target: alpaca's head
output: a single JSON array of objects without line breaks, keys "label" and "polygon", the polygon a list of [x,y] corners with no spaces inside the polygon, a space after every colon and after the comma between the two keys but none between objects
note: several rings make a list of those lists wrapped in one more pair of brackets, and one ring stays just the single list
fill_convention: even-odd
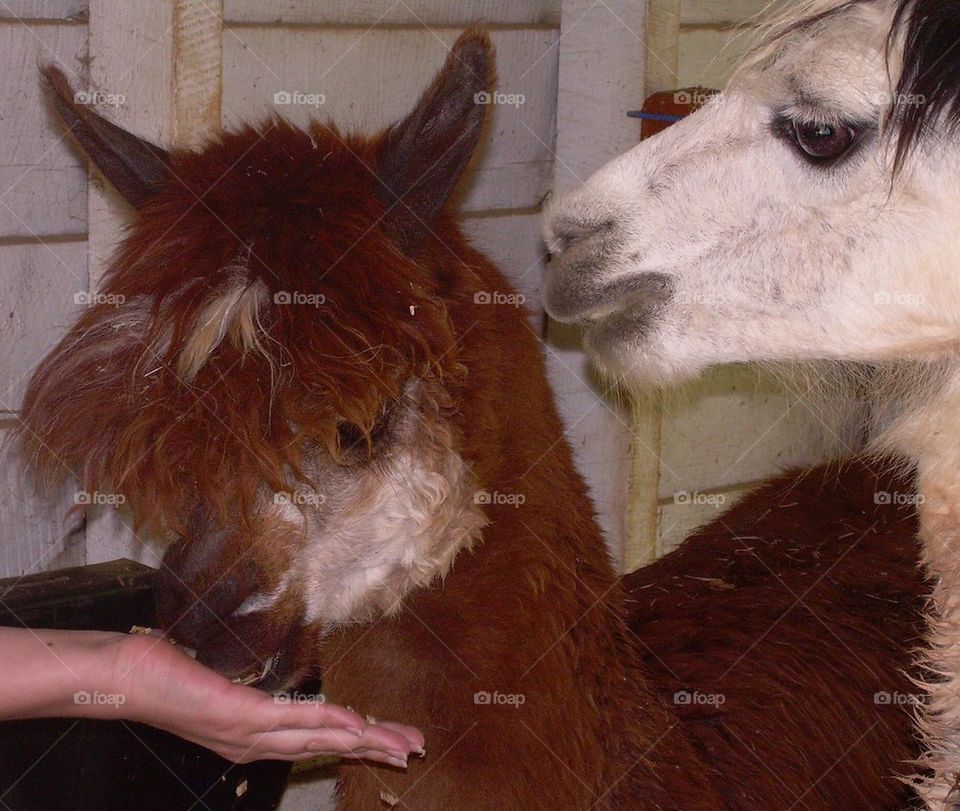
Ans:
[{"label": "alpaca's head", "polygon": [[609,163],[577,189],[553,202],[547,214],[544,234],[553,257],[544,294],[547,308],[555,318],[585,325],[587,346],[609,372],[646,382],[669,382],[689,377],[714,364],[749,361],[930,359],[954,350],[960,331],[960,131],[960,5],[944,0],[817,0],[799,5],[766,32],[766,39],[724,92],[692,116]]},{"label": "alpaca's head", "polygon": [[437,234],[455,234],[443,208],[477,145],[486,107],[474,99],[491,84],[492,54],[488,37],[474,33],[461,36],[443,69],[408,117],[373,140],[344,136],[324,125],[303,132],[277,120],[227,135],[198,153],[166,153],[109,124],[78,104],[61,73],[48,71],[61,114],[93,161],[138,211],[95,303],[37,369],[25,398],[20,435],[27,459],[47,479],[75,473],[87,490],[122,492],[140,525],[171,539],[157,591],[160,622],[209,664],[232,676],[273,664],[265,685],[290,684],[309,668],[309,639],[331,626],[391,612],[408,592],[445,574],[459,551],[474,541],[483,522],[452,414],[464,373],[452,311],[472,300],[472,274]]}]

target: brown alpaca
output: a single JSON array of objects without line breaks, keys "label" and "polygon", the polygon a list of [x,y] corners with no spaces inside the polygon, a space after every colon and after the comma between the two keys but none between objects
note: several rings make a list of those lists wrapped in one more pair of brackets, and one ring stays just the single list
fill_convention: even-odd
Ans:
[{"label": "brown alpaca", "polygon": [[[879,808],[896,806],[903,789],[892,776],[913,753],[909,714],[900,705],[874,703],[875,692],[904,693],[922,591],[909,543],[911,516],[858,509],[870,484],[861,470],[823,506],[821,473],[794,483],[821,524],[784,526],[776,489],[763,491],[766,514],[734,512],[731,526],[771,540],[742,542],[719,527],[628,581],[632,602],[615,576],[549,391],[539,349],[521,310],[484,303],[483,293],[511,291],[504,277],[465,242],[446,203],[478,144],[485,108],[473,97],[492,86],[492,52],[485,34],[465,33],[411,115],[373,140],[343,135],[323,124],[303,132],[277,120],[226,135],[199,153],[163,152],[78,106],[62,74],[47,70],[61,114],[91,158],[138,211],[101,291],[112,296],[92,306],[37,369],[25,398],[21,436],[26,457],[46,479],[76,472],[87,489],[123,491],[141,525],[172,538],[158,585],[158,619],[206,663],[231,676],[270,665],[261,687],[280,690],[321,672],[328,699],[423,728],[428,754],[405,771],[361,765],[342,768],[341,808],[371,809],[389,795],[410,809],[564,809]],[[724,706],[674,703],[677,690],[724,693]]]}]

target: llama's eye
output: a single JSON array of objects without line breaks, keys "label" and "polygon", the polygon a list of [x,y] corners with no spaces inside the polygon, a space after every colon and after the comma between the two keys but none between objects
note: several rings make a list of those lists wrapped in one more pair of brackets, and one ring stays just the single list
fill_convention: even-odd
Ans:
[{"label": "llama's eye", "polygon": [[822,122],[792,122],[792,137],[796,144],[809,158],[819,161],[828,161],[837,159],[850,150],[857,138],[857,132],[853,127],[843,124],[838,125]]}]

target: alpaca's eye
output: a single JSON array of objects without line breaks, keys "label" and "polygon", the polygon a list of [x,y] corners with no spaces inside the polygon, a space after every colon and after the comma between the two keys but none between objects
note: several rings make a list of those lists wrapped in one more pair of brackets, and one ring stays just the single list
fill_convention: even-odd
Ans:
[{"label": "alpaca's eye", "polygon": [[338,449],[341,454],[346,454],[366,451],[367,447],[367,439],[364,433],[358,426],[353,423],[345,421],[339,421],[337,424],[337,439]]},{"label": "alpaca's eye", "polygon": [[845,154],[853,145],[857,137],[857,131],[848,125],[835,125],[823,122],[793,122],[792,130],[792,137],[799,148],[810,158],[819,161],[828,161],[836,159]]},{"label": "alpaca's eye", "polygon": [[368,436],[359,426],[352,422],[344,420],[338,420],[336,427],[337,433],[337,448],[343,462],[350,464],[370,461],[379,448],[388,438],[390,427],[390,419],[393,412],[392,403],[383,407]]}]

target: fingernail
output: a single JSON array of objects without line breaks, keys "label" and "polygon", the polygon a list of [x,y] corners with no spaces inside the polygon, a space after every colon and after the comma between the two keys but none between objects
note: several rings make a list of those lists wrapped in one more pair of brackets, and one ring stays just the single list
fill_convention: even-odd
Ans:
[{"label": "fingernail", "polygon": [[355,726],[350,726],[345,728],[348,732],[354,735],[359,737],[363,735],[364,730],[362,728]]},{"label": "fingernail", "polygon": [[419,757],[425,757],[426,752],[424,747],[421,747],[412,751],[416,754]]},{"label": "fingernail", "polygon": [[406,758],[392,757],[392,756],[388,758],[388,762],[392,765],[397,767],[406,769],[408,765]]}]

